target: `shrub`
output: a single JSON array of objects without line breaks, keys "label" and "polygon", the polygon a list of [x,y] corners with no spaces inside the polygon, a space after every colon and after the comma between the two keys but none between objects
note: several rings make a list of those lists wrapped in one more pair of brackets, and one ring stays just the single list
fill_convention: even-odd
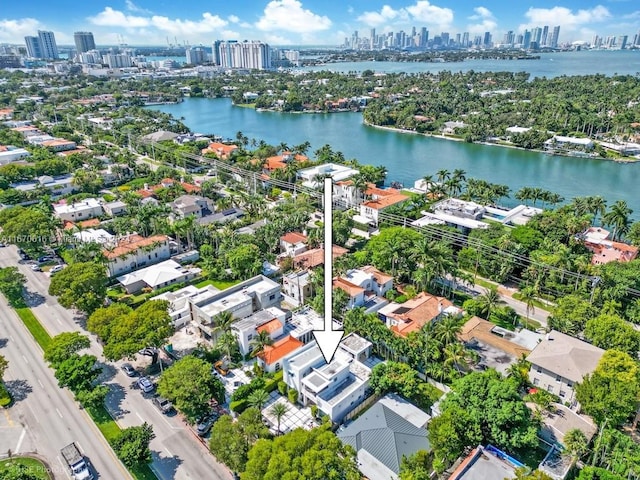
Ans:
[{"label": "shrub", "polygon": [[261,377],[254,377],[249,384],[243,385],[238,388],[232,395],[231,400],[235,401],[247,399],[254,391],[266,388],[265,387],[265,380]]},{"label": "shrub", "polygon": [[5,407],[11,404],[12,400],[12,398],[9,391],[7,390],[5,385],[0,380],[0,407]]},{"label": "shrub", "polygon": [[311,414],[314,419],[317,418],[319,409],[317,406],[318,405],[311,405],[310,410]]},{"label": "shrub", "polygon": [[245,410],[249,407],[249,404],[247,399],[241,399],[243,400],[232,401],[230,404],[230,410],[235,413],[238,414],[242,413]]},{"label": "shrub", "polygon": [[297,402],[298,396],[298,391],[294,389],[289,389],[287,396],[290,403],[294,404]]},{"label": "shrub", "polygon": [[279,381],[277,385],[278,390],[281,395],[285,395],[287,392],[287,384],[283,381]]}]

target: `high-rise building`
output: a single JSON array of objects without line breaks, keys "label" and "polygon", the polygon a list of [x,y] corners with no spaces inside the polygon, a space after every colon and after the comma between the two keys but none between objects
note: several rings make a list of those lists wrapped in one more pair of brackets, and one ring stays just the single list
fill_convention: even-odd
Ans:
[{"label": "high-rise building", "polygon": [[559,37],[560,31],[560,26],[554,26],[551,38],[549,45],[552,48],[557,48],[558,46]]},{"label": "high-rise building", "polygon": [[74,40],[77,52],[79,54],[86,52],[90,50],[95,50],[96,47],[93,34],[92,32],[74,32]]},{"label": "high-rise building", "polygon": [[420,46],[422,47],[426,47],[429,39],[429,32],[426,27],[422,27],[421,29],[420,38]]},{"label": "high-rise building", "polygon": [[186,49],[185,53],[186,57],[186,63],[190,65],[200,65],[206,63],[207,57],[204,48],[200,47],[192,47]]},{"label": "high-rise building", "polygon": [[626,47],[628,40],[628,36],[626,35],[622,35],[618,37],[617,47],[622,50],[624,50]]},{"label": "high-rise building", "polygon": [[284,52],[284,56],[291,64],[295,66],[299,66],[300,64],[300,52],[297,50],[285,50]]},{"label": "high-rise building", "polygon": [[522,48],[527,49],[529,49],[531,45],[531,40],[532,36],[530,31],[529,30],[525,30],[523,37]]},{"label": "high-rise building", "polygon": [[110,69],[118,68],[128,68],[132,66],[132,59],[130,55],[121,53],[111,53],[103,56],[103,63],[106,63]]},{"label": "high-rise building", "polygon": [[445,47],[449,46],[450,40],[450,34],[447,32],[442,32],[440,36],[441,37],[442,45]]},{"label": "high-rise building", "polygon": [[548,36],[549,31],[549,27],[545,25],[543,28],[541,38],[540,45],[543,46],[547,46]]},{"label": "high-rise building", "polygon": [[540,45],[542,33],[542,29],[538,27],[537,27],[532,30],[531,38],[531,42],[535,42],[538,45]]},{"label": "high-rise building", "polygon": [[222,42],[221,40],[217,40],[213,42],[212,49],[212,58],[211,58],[213,65],[219,66],[221,65],[220,52],[220,46]]},{"label": "high-rise building", "polygon": [[55,39],[54,33],[51,31],[46,31],[38,30],[38,36],[41,48],[42,58],[49,59],[58,59],[59,57],[57,45]]},{"label": "high-rise building", "polygon": [[39,37],[33,36],[25,36],[25,40],[27,51],[28,56],[32,58],[43,58],[42,50],[41,47]]},{"label": "high-rise building", "polygon": [[514,32],[510,30],[504,36],[503,40],[503,44],[506,46],[512,47],[514,42]]},{"label": "high-rise building", "polygon": [[376,48],[376,32],[375,28],[371,28],[370,32],[369,45],[370,50],[372,50]]},{"label": "high-rise building", "polygon": [[250,41],[238,42],[234,40],[220,42],[219,48],[220,65],[225,68],[231,68],[254,69],[262,70],[271,68],[271,50],[268,44],[258,41]]},{"label": "high-rise building", "polygon": [[640,46],[640,30],[639,30],[635,37],[636,37],[636,40],[634,41],[634,45],[639,46]]},{"label": "high-rise building", "polygon": [[463,32],[462,39],[462,46],[465,48],[469,47],[469,32]]},{"label": "high-rise building", "polygon": [[491,45],[491,33],[489,32],[485,32],[484,34],[483,43],[484,48],[492,46]]}]

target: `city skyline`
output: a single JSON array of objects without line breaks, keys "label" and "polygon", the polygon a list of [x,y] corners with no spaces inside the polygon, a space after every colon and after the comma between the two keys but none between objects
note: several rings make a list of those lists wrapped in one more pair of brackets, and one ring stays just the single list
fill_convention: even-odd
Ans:
[{"label": "city skyline", "polygon": [[0,15],[0,43],[24,44],[26,36],[35,35],[38,30],[54,31],[58,45],[74,45],[74,31],[92,31],[97,45],[127,44],[132,45],[200,44],[209,45],[213,39],[259,39],[274,45],[340,45],[357,30],[364,34],[374,27],[380,33],[426,27],[434,36],[446,31],[452,34],[469,32],[471,38],[489,31],[496,41],[510,31],[519,33],[546,25],[561,25],[560,43],[590,41],[595,36],[635,35],[640,29],[640,10],[634,2],[622,0],[603,0],[599,2],[569,1],[540,1],[535,4],[513,7],[506,10],[498,0],[452,2],[420,0],[409,1],[391,0],[377,2],[354,0],[341,4],[316,0],[277,0],[254,2],[250,5],[220,4],[212,8],[209,2],[191,1],[188,9],[179,4],[146,0],[116,0],[105,3],[84,3],[73,0],[60,0],[53,5],[42,0],[35,0],[28,4],[13,3],[5,7]]}]

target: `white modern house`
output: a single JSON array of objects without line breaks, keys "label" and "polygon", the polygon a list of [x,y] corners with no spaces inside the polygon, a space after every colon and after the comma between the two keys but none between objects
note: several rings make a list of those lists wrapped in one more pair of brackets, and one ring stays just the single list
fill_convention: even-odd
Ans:
[{"label": "white modern house", "polygon": [[285,301],[295,307],[302,305],[311,297],[312,292],[310,276],[309,272],[306,270],[300,270],[284,274],[282,278],[282,293]]},{"label": "white modern house", "polygon": [[16,183],[11,185],[11,187],[23,192],[28,192],[36,190],[40,188],[47,191],[54,198],[72,193],[78,190],[74,184],[72,175],[66,175],[55,177],[45,175],[39,177],[34,181]]},{"label": "white modern house", "polygon": [[237,338],[240,351],[243,356],[251,353],[252,349],[251,341],[261,332],[264,331],[268,333],[270,338],[274,341],[279,338],[284,334],[284,328],[286,321],[286,313],[277,307],[269,307],[265,309],[258,311],[242,319],[235,321],[232,325],[232,331]]},{"label": "white modern house", "polygon": [[241,319],[249,316],[257,311],[280,305],[282,297],[279,284],[261,274],[252,278],[214,294],[197,295],[190,299],[192,318],[202,336],[210,341],[214,337],[215,317],[222,312],[230,312],[235,319]]},{"label": "white modern house", "polygon": [[107,267],[109,276],[114,277],[169,259],[171,255],[169,243],[169,237],[162,235],[157,235],[150,237],[143,237],[137,234],[131,234],[119,239],[115,243],[103,249],[103,253],[108,261]]},{"label": "white modern house", "polygon": [[76,222],[85,220],[101,216],[104,212],[101,201],[95,198],[91,198],[80,201],[71,203],[62,203],[53,205],[54,215],[63,221]]},{"label": "white modern house", "polygon": [[299,348],[290,356],[283,361],[284,380],[290,388],[293,388],[299,392],[298,401],[303,405],[316,404],[321,411],[330,417],[332,421],[339,422],[352,410],[366,398],[371,370],[379,360],[371,356],[372,343],[353,333],[343,338],[331,363],[327,364],[319,348],[315,342],[311,342]]},{"label": "white modern house", "polygon": [[97,243],[103,245],[109,245],[114,243],[116,237],[105,230],[99,228],[97,229],[89,228],[73,233],[73,237],[79,241],[83,243]]},{"label": "white modern house", "polygon": [[305,187],[315,188],[322,184],[322,180],[317,180],[324,176],[330,176],[334,182],[337,182],[345,180],[359,173],[359,171],[344,165],[328,163],[300,170],[297,173],[298,178],[302,180]]},{"label": "white modern house", "polygon": [[30,153],[26,149],[9,146],[0,146],[0,165],[5,165],[29,157]]},{"label": "white modern house", "polygon": [[173,260],[167,260],[117,277],[118,282],[123,286],[128,294],[136,293],[146,288],[155,289],[162,288],[194,279],[201,273],[201,269],[193,267],[189,268],[181,265]]},{"label": "white modern house", "polygon": [[220,291],[211,285],[199,288],[193,285],[189,285],[181,289],[171,292],[167,292],[152,298],[149,300],[165,300],[169,302],[169,313],[172,323],[176,329],[186,325],[191,322],[191,307],[189,299],[199,296],[203,297],[209,295],[214,295]]}]

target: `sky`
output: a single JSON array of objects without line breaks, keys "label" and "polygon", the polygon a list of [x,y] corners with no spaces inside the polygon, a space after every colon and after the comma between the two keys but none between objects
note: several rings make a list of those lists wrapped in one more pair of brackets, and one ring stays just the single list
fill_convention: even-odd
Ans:
[{"label": "sky", "polygon": [[238,1],[204,0],[31,0],[27,2],[0,0],[0,42],[24,44],[24,36],[36,34],[38,29],[53,30],[59,45],[73,44],[73,31],[92,31],[98,46],[125,43],[132,45],[166,45],[172,43],[209,46],[214,39],[262,40],[274,45],[338,45],[357,29],[361,37],[368,37],[371,28],[376,28],[377,33],[427,27],[432,37],[444,31],[453,35],[467,31],[474,35],[490,31],[498,42],[507,30],[518,32],[538,26],[561,26],[560,42],[589,41],[595,33],[602,36],[627,34],[631,39],[640,29],[640,3],[635,0],[565,0],[539,1],[532,3],[516,1],[505,7],[505,0],[385,0],[242,0]]}]

